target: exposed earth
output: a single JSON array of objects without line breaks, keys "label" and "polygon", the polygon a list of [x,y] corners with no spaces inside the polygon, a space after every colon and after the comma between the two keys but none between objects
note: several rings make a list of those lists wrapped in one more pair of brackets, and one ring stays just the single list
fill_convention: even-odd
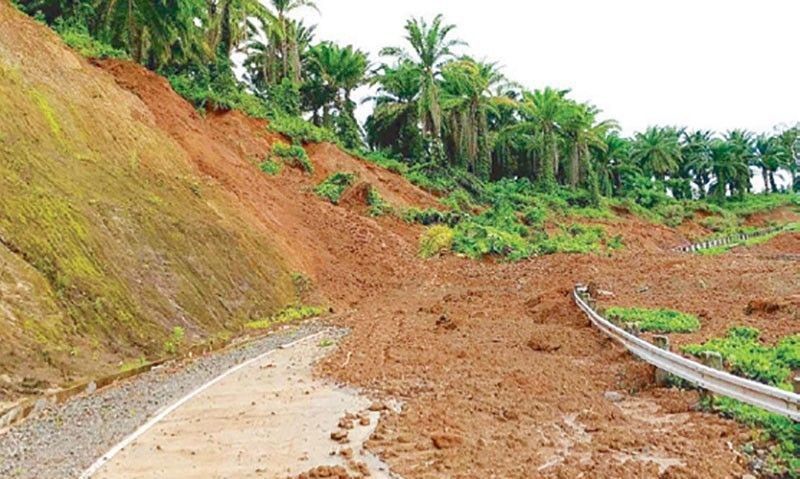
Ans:
[{"label": "exposed earth", "polygon": [[[43,346],[22,339],[24,329],[14,315],[1,316],[0,355],[6,380],[0,380],[1,400],[13,402],[26,394],[18,387],[24,375],[34,374],[50,388],[118,369],[120,363],[159,348],[127,332],[141,315],[149,331],[166,331],[180,323],[195,341],[223,332],[241,332],[242,318],[287,303],[292,293],[289,272],[302,272],[314,286],[303,293],[305,302],[325,303],[336,314],[327,321],[350,332],[326,357],[320,347],[296,360],[305,365],[319,358],[314,374],[321,392],[335,385],[358,389],[363,396],[345,408],[361,413],[371,401],[398,402],[402,410],[383,409],[365,448],[405,478],[598,477],[742,478],[753,472],[740,448],[754,432],[715,414],[695,411],[699,393],[655,387],[652,368],[638,361],[592,327],[569,296],[576,283],[593,283],[608,293],[601,305],[667,307],[698,315],[703,327],[696,333],[671,335],[672,344],[681,345],[723,335],[733,324],[758,327],[767,343],[800,330],[797,295],[800,290],[800,234],[784,234],[760,245],[710,257],[672,252],[691,235],[711,233],[690,220],[675,230],[620,212],[615,219],[594,222],[623,237],[625,249],[607,254],[553,255],[512,263],[447,256],[422,261],[416,253],[421,228],[390,216],[369,218],[359,197],[335,206],[315,196],[311,189],[333,171],[355,172],[394,206],[435,206],[438,200],[395,174],[345,154],[332,144],[305,145],[316,170],[312,176],[288,167],[278,178],[259,173],[258,164],[280,136],[268,131],[266,121],[250,119],[237,112],[212,112],[203,117],[172,91],[165,80],[139,66],[122,61],[87,61],[72,54],[42,27],[12,16],[17,15],[0,1],[0,95],[39,78],[37,89],[73,92],[70,97],[50,99],[56,111],[70,111],[113,148],[134,148],[115,136],[114,125],[130,122],[153,137],[151,147],[169,146],[169,154],[142,153],[139,166],[128,168],[124,154],[103,166],[93,160],[54,155],[47,159],[65,170],[84,167],[94,175],[140,180],[164,197],[141,212],[134,199],[114,197],[113,181],[101,186],[68,210],[77,217],[93,218],[105,227],[83,232],[87,242],[100,245],[130,242],[138,253],[127,261],[95,254],[98,280],[106,275],[119,283],[120,307],[136,311],[129,323],[119,322],[126,334],[73,324],[55,305],[62,301],[10,245],[15,240],[24,247],[22,227],[0,244],[0,284],[0,293],[24,305],[39,287],[54,299],[36,303],[57,324],[65,324],[62,340],[94,355],[97,365],[57,347],[43,360]],[[58,469],[38,470],[27,468],[37,457],[21,448],[9,477],[61,477]],[[185,415],[204,416],[197,402],[152,432],[182,436],[191,422]],[[213,218],[173,217],[163,225],[148,223],[149,215],[160,215],[163,205],[181,204]],[[248,378],[259,387],[231,400],[219,395],[216,400],[249,410],[248,394],[280,394],[267,377]],[[151,227],[174,240],[191,239],[177,254],[170,245],[128,236],[128,232]],[[315,467],[341,465],[341,458],[315,458],[300,468],[288,464],[286,475],[324,476]],[[163,465],[160,473],[127,474],[118,468],[98,477],[184,477]],[[798,221],[800,214],[787,208],[750,221],[755,225],[775,220]],[[152,450],[129,450],[121,456],[144,468]],[[0,138],[20,138],[41,120],[28,119]],[[20,181],[40,181],[50,162],[25,171]],[[79,112],[93,109],[112,123],[91,122]],[[258,417],[281,404],[272,400],[257,404]],[[91,450],[106,450],[119,441],[119,433]],[[98,456],[89,453],[77,461],[87,468]],[[112,415],[89,427],[102,428],[115,420]],[[91,135],[80,134],[88,149],[96,148]],[[250,451],[251,469],[259,469],[257,452]],[[152,434],[139,447],[159,445]],[[275,450],[292,436],[276,436]],[[184,261],[181,251],[201,250]],[[201,261],[206,255],[216,258],[210,267]],[[329,414],[335,425],[343,411]],[[86,177],[71,182],[86,188]],[[200,194],[189,192],[195,181]],[[262,477],[284,477],[273,471]],[[181,278],[209,279],[192,283]]]}]

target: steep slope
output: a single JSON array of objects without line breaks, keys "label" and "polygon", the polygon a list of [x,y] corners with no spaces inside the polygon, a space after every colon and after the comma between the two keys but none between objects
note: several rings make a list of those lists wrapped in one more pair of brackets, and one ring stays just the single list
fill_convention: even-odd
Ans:
[{"label": "steep slope", "polygon": [[0,169],[0,364],[0,372],[58,383],[84,373],[118,368],[108,361],[159,351],[171,327],[180,326],[195,336],[207,336],[229,328],[235,330],[243,320],[270,314],[291,300],[294,293],[288,269],[273,243],[237,204],[236,199],[200,172],[180,145],[159,130],[154,119],[139,99],[118,87],[112,78],[69,51],[52,32],[23,16],[5,2],[0,2]]}]

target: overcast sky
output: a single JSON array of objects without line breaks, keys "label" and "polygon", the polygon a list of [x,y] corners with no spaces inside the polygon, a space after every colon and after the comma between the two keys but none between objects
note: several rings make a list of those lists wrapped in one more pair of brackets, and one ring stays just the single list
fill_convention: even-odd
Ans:
[{"label": "overcast sky", "polygon": [[442,12],[446,20],[457,25],[455,36],[469,43],[468,51],[475,57],[498,62],[508,77],[532,89],[547,86],[572,89],[574,98],[596,104],[606,116],[618,120],[626,134],[654,124],[685,126],[723,131],[736,127],[759,131],[771,131],[775,125],[800,122],[800,0],[601,0],[496,0],[492,1],[454,0],[316,0],[321,13],[302,11],[307,21],[318,25],[317,38],[353,45],[370,53],[373,63],[379,60],[377,53],[382,46],[402,44],[404,20],[412,15],[430,17]]}]

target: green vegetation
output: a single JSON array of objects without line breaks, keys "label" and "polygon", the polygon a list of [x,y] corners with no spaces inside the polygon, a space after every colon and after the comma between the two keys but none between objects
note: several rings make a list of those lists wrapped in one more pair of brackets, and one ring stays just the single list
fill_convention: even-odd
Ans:
[{"label": "green vegetation", "polygon": [[315,193],[322,198],[326,199],[334,204],[338,204],[343,194],[348,188],[354,184],[357,178],[355,174],[351,173],[335,172],[327,178],[315,188]]},{"label": "green vegetation", "polygon": [[274,326],[315,317],[322,315],[325,308],[300,305],[297,306],[287,307],[278,313],[266,319],[252,321],[245,324],[245,329],[257,330],[268,329]]},{"label": "green vegetation", "polygon": [[636,323],[641,331],[645,331],[659,333],[687,333],[699,330],[701,326],[699,319],[693,315],[666,309],[655,309],[633,308],[611,307],[604,312],[609,319],[626,323]]},{"label": "green vegetation", "polygon": [[317,343],[320,348],[325,348],[333,346],[335,343],[332,339],[326,338]]},{"label": "green vegetation", "polygon": [[185,332],[183,328],[177,326],[172,329],[169,339],[166,340],[164,344],[164,352],[169,355],[174,355],[178,353],[183,342],[185,336]]},{"label": "green vegetation", "polygon": [[424,258],[430,258],[449,251],[452,247],[454,239],[454,233],[452,229],[447,226],[441,225],[436,225],[427,229],[420,240],[419,255]]},{"label": "green vegetation", "polygon": [[288,145],[278,142],[273,145],[272,150],[272,156],[281,159],[287,164],[293,167],[297,167],[310,174],[314,172],[314,167],[302,146],[296,145]]},{"label": "green vegetation", "polygon": [[282,164],[272,159],[267,159],[259,165],[260,170],[265,173],[271,176],[275,176],[280,174],[282,172],[283,168]]},{"label": "green vegetation", "polygon": [[375,186],[369,185],[367,192],[367,203],[370,216],[376,217],[385,215],[393,211],[391,205],[384,200]]},{"label": "green vegetation", "polygon": [[[697,356],[706,351],[713,351],[721,354],[727,366],[733,373],[787,390],[791,390],[790,377],[792,370],[800,369],[800,335],[796,334],[783,339],[775,346],[764,345],[759,339],[760,333],[756,328],[738,327],[730,330],[725,338],[712,339],[703,344],[688,345],[683,348],[684,352]],[[791,420],[730,399],[717,397],[713,401],[713,407],[726,414],[748,425],[763,428],[765,439],[774,442],[775,446],[770,449],[769,467],[773,474],[796,478],[800,476],[800,424]]]}]

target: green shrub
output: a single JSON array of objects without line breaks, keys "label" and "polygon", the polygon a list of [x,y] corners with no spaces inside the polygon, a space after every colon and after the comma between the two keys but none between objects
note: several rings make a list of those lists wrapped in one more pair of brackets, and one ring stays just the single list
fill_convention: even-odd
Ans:
[{"label": "green shrub", "polygon": [[403,215],[403,219],[410,223],[418,223],[427,226],[438,224],[444,224],[452,227],[458,224],[463,218],[461,214],[448,211],[443,211],[433,208],[422,209],[414,208],[409,208]]},{"label": "green shrub", "polygon": [[451,250],[453,244],[454,232],[450,227],[442,225],[437,225],[429,228],[424,232],[420,241],[419,253],[422,258],[429,258],[439,255]]},{"label": "green shrub", "polygon": [[688,314],[666,309],[653,309],[612,307],[606,310],[606,315],[609,319],[629,323],[637,323],[642,331],[646,331],[660,333],[684,333],[693,332],[699,330],[701,325],[697,317]]},{"label": "green shrub", "polygon": [[179,351],[182,344],[185,336],[185,330],[181,327],[177,326],[172,329],[169,339],[165,341],[164,346],[164,352],[169,355],[175,355]]},{"label": "green shrub", "polygon": [[660,205],[654,209],[654,212],[661,217],[664,224],[670,227],[676,227],[682,224],[685,220],[693,217],[693,212],[686,210],[682,203],[676,203]]},{"label": "green shrub", "polygon": [[272,153],[273,157],[281,158],[285,163],[293,167],[297,167],[310,174],[314,172],[314,167],[302,146],[296,145],[288,145],[277,141],[272,148]]},{"label": "green shrub", "polygon": [[286,308],[269,318],[250,322],[245,324],[245,328],[254,330],[267,329],[273,326],[286,323],[302,320],[322,315],[325,308],[299,305]]},{"label": "green shrub", "polygon": [[755,380],[787,389],[791,389],[789,377],[793,368],[800,368],[800,335],[790,336],[784,339],[775,347],[770,347],[762,344],[759,340],[760,333],[758,329],[747,327],[737,327],[730,330],[725,338],[718,338],[712,339],[703,344],[686,345],[683,349],[686,353],[697,355],[705,351],[712,351],[720,353],[728,366],[733,373]]},{"label": "green shrub", "polygon": [[355,156],[359,157],[369,162],[373,163],[394,173],[402,175],[406,174],[409,168],[407,163],[398,160],[382,152],[371,152],[364,154],[357,152],[350,152]]},{"label": "green shrub", "polygon": [[291,139],[292,142],[296,144],[329,142],[338,144],[338,140],[334,133],[324,128],[315,125],[297,116],[282,114],[273,114],[268,125],[270,130],[284,135]]},{"label": "green shrub", "polygon": [[538,254],[546,254],[563,253],[582,254],[600,251],[605,236],[605,232],[603,228],[598,226],[586,226],[578,224],[574,224],[568,227],[561,227],[561,233],[550,237],[543,233],[538,237],[534,243],[534,248]]},{"label": "green shrub", "polygon": [[367,193],[367,204],[369,208],[368,211],[371,216],[375,217],[382,216],[392,211],[392,207],[381,196],[378,190],[373,185],[369,185]]},{"label": "green shrub", "polygon": [[271,159],[267,159],[259,165],[261,171],[271,176],[275,176],[280,174],[283,168],[282,164],[275,161]]},{"label": "green shrub", "polygon": [[[725,338],[712,339],[703,344],[688,345],[682,348],[684,352],[698,356],[705,351],[712,351],[720,353],[728,367],[733,373],[787,390],[793,390],[789,380],[793,369],[800,368],[800,334],[785,337],[774,347],[766,346],[759,341],[760,333],[758,329],[747,327],[737,327],[730,330]],[[764,428],[765,440],[774,442],[767,460],[767,470],[776,477],[800,477],[800,424],[789,419],[725,397],[714,397],[712,406],[724,414],[752,427]]]},{"label": "green shrub", "polygon": [[474,221],[466,221],[458,224],[455,231],[453,250],[475,259],[488,255],[499,255],[513,261],[523,259],[532,255],[534,251],[530,244],[517,233],[506,231],[496,227],[480,224]]},{"label": "green shrub", "polygon": [[331,175],[315,188],[315,193],[319,196],[329,201],[334,204],[338,204],[343,193],[351,186],[355,183],[357,176],[352,173],[346,173],[338,172]]},{"label": "green shrub", "polygon": [[611,250],[619,250],[625,247],[622,235],[616,235],[607,241],[607,248]]},{"label": "green shrub", "polygon": [[75,25],[61,22],[57,22],[54,29],[68,46],[76,51],[81,55],[88,58],[105,58],[128,59],[129,57],[125,51],[117,49],[93,37],[85,26]]}]

